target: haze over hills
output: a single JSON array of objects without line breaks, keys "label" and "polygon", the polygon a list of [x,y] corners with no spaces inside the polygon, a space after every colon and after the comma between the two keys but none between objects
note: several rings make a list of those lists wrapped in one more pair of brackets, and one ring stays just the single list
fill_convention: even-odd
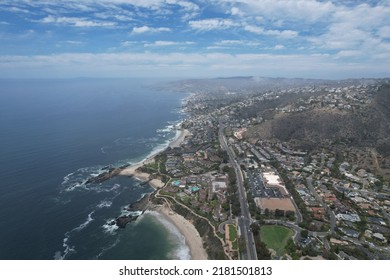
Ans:
[{"label": "haze over hills", "polygon": [[312,108],[302,112],[296,112],[288,114],[280,113],[276,113],[272,119],[255,126],[249,130],[248,137],[257,137],[268,140],[275,139],[281,141],[288,142],[299,148],[310,149],[318,149],[332,145],[347,148],[374,148],[379,154],[383,158],[384,168],[389,168],[390,142],[390,87],[387,85],[381,88],[376,95],[374,95],[371,103],[359,110],[345,111],[341,111],[337,109],[321,108]]},{"label": "haze over hills", "polygon": [[390,177],[390,109],[390,87],[387,79],[357,79],[335,80],[292,78],[273,78],[248,76],[238,77],[207,79],[192,79],[169,83],[168,86],[178,91],[186,91],[205,95],[202,100],[207,100],[198,110],[207,110],[214,106],[216,110],[221,105],[229,109],[229,113],[238,119],[251,120],[259,120],[255,124],[248,127],[247,138],[251,139],[283,141],[290,144],[294,147],[306,150],[315,150],[332,147],[343,152],[351,151],[362,168],[375,169],[381,176]]},{"label": "haze over hills", "polygon": [[318,86],[346,86],[356,84],[370,84],[375,83],[379,79],[353,79],[337,80],[317,79],[295,78],[271,77],[249,76],[237,76],[235,77],[221,77],[209,79],[187,79],[169,83],[168,86],[177,90],[181,90],[199,92],[199,91],[208,92],[213,91],[214,95],[219,92],[226,93],[226,91],[237,91],[237,93],[246,93],[263,92],[269,90],[277,90],[295,87]]},{"label": "haze over hills", "polygon": [[[274,223],[301,232],[289,243],[294,245],[286,258],[299,259],[302,255],[321,256],[326,259],[388,259],[390,234],[389,194],[390,164],[389,148],[390,132],[389,111],[390,79],[371,79],[323,80],[243,77],[227,78],[187,80],[169,84],[176,90],[194,93],[187,98],[186,109],[191,117],[183,123],[183,127],[190,130],[193,138],[187,143],[198,144],[200,151],[207,146],[207,159],[213,159],[211,149],[219,147],[213,139],[218,128],[219,141],[227,152],[230,163],[235,172],[228,173],[229,178],[242,173],[243,178],[237,175],[238,192],[233,186],[230,197],[233,213],[247,213],[246,208],[239,203],[242,199],[241,192],[247,190],[250,217],[256,217],[260,230],[270,227],[275,229]],[[276,178],[286,187],[285,197],[274,188],[278,186]],[[287,217],[293,208],[297,216],[292,225]],[[262,259],[264,250],[257,250],[257,258]],[[246,232],[244,223],[239,228]],[[223,153],[214,152],[223,159]],[[321,238],[321,242],[309,235]],[[296,206],[290,203],[292,198]]]}]

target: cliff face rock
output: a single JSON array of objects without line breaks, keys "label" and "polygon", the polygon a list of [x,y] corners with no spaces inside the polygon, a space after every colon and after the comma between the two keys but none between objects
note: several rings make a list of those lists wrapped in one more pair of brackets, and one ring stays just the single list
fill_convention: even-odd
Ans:
[{"label": "cliff face rock", "polygon": [[93,176],[89,178],[85,181],[85,184],[101,183],[115,176],[119,175],[122,170],[129,166],[129,164],[125,164],[123,165],[115,168],[107,166],[102,168],[101,169],[102,172],[104,169],[104,172],[96,176]]},{"label": "cliff face rock", "polygon": [[[139,200],[132,204],[127,208],[127,210],[133,212],[142,211],[142,213],[145,211],[149,204],[149,202],[150,194],[147,194]],[[120,216],[115,219],[116,223],[116,225],[120,228],[125,228],[127,224],[131,222],[136,221],[139,216],[138,214],[132,213],[132,214]]]},{"label": "cliff face rock", "polygon": [[133,203],[128,207],[128,211],[142,211],[146,210],[147,207],[149,203],[150,194],[146,194],[139,200]]},{"label": "cliff face rock", "polygon": [[129,215],[127,216],[123,216],[116,218],[116,225],[120,228],[125,228],[127,224],[127,223],[137,220],[138,216],[133,216]]}]

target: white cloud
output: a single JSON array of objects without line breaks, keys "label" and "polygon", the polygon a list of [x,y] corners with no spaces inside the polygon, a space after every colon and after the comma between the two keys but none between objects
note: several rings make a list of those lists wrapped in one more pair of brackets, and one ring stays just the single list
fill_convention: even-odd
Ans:
[{"label": "white cloud", "polygon": [[147,9],[157,14],[161,12],[163,14],[173,7],[179,7],[182,11],[194,13],[198,12],[200,9],[198,5],[189,1],[183,0],[69,0],[65,1],[61,0],[36,0],[32,1],[28,0],[2,0],[3,3],[0,3],[0,9],[2,5],[14,12],[29,12],[29,7],[45,9],[49,9],[61,11],[79,11],[90,12],[95,11],[100,7],[104,7],[108,10],[126,11],[125,6],[131,5],[137,8]]},{"label": "white cloud", "polygon": [[112,27],[116,25],[116,23],[114,22],[102,21],[96,21],[88,20],[84,18],[70,17],[55,17],[51,15],[50,15],[39,21],[39,22],[47,24],[51,24],[52,23],[62,25],[68,25],[76,27]]},{"label": "white cloud", "polygon": [[120,11],[114,10],[116,11],[110,11],[94,13],[93,16],[97,18],[106,20],[110,19],[114,19],[121,22],[126,22],[133,21],[135,16],[132,12],[120,10]]},{"label": "white cloud", "polygon": [[254,48],[258,47],[262,45],[262,43],[258,41],[244,40],[222,40],[216,42],[212,45],[207,47],[206,49],[209,50],[240,50],[243,48]]},{"label": "white cloud", "polygon": [[389,20],[390,16],[390,6],[378,6],[372,7],[366,4],[362,4],[351,8],[339,7],[332,17],[332,19],[324,33],[319,36],[309,38],[309,41],[324,49],[348,50],[358,50],[366,53],[366,56],[375,52],[380,45],[382,40],[386,39],[390,34]]},{"label": "white cloud", "polygon": [[80,45],[85,43],[81,41],[67,40],[63,42],[69,44],[74,45]]},{"label": "white cloud", "polygon": [[216,44],[225,45],[258,45],[261,43],[257,42],[244,40],[223,40],[219,42]]},{"label": "white cloud", "polygon": [[199,6],[191,2],[187,1],[177,0],[179,1],[174,0],[170,0],[166,2],[169,4],[173,4],[178,5],[188,11],[198,11],[200,10]]},{"label": "white cloud", "polygon": [[339,52],[338,52],[335,57],[337,59],[342,58],[355,57],[359,57],[363,55],[364,54],[360,51],[356,50],[344,50]]},{"label": "white cloud", "polygon": [[[216,63],[208,63],[201,52],[206,52],[203,42],[210,42],[207,50],[218,49],[237,54],[250,52],[261,46],[260,52],[268,51],[272,53],[284,49],[283,53],[311,53],[316,52],[331,55],[317,60],[309,56],[284,57],[291,62],[299,60],[321,62],[325,69],[330,69],[325,59],[331,60],[342,68],[342,62],[362,61],[359,67],[362,72],[365,61],[369,69],[373,60],[383,65],[384,61],[389,62],[390,52],[389,40],[390,36],[390,1],[373,1],[299,0],[200,0],[196,1],[184,0],[70,0],[66,1],[54,0],[1,0],[0,10],[17,13],[21,22],[26,19],[31,22],[52,25],[61,25],[71,27],[116,27],[113,40],[128,37],[128,33],[139,35],[140,41],[129,41],[122,43],[122,47],[135,46],[137,50],[147,47],[156,52],[160,46],[163,52],[174,49],[172,46],[184,47],[188,45],[185,40],[199,40],[197,47],[201,47],[199,56],[190,53],[187,59],[184,53],[176,56],[183,58],[183,63],[176,61],[176,65],[188,67],[194,65],[208,71],[206,65],[216,68],[224,65],[223,61],[217,61],[215,52],[212,59]],[[225,56],[219,55],[226,60],[226,68],[240,67],[239,63],[244,61],[243,68],[252,69],[259,67],[243,60],[244,56]],[[151,54],[157,65],[172,65],[173,54]],[[1,36],[10,42],[18,38],[18,34],[5,33]],[[7,32],[6,23],[19,24],[10,17],[5,23],[0,21],[0,25]],[[221,30],[214,39],[201,32]],[[112,68],[118,67],[110,58],[122,56],[106,55],[98,55],[112,62]],[[113,41],[113,45],[117,47],[108,50],[125,50],[119,47],[120,42]],[[41,40],[47,40],[48,49],[54,43],[47,37]],[[164,32],[171,32],[169,38],[159,37]],[[43,36],[37,27],[37,31],[29,36]],[[141,35],[149,32],[147,42]],[[253,63],[260,63],[252,53]],[[272,56],[278,62],[282,56]],[[136,59],[127,57],[124,61],[133,61]],[[268,61],[271,56],[265,56],[261,58]],[[200,63],[188,60],[198,58]],[[162,22],[156,27],[156,21]],[[85,49],[90,46],[85,42]],[[186,23],[188,28],[182,28]],[[147,65],[144,60],[141,65]]]},{"label": "white cloud", "polygon": [[0,10],[2,10],[14,13],[19,13],[28,14],[31,12],[27,9],[18,7],[12,5],[10,6],[0,6]]},{"label": "white cloud", "polygon": [[156,28],[147,26],[143,26],[139,27],[134,27],[131,33],[134,34],[139,34],[152,32],[168,32],[172,30],[169,28],[164,27],[160,27]]},{"label": "white cloud", "polygon": [[[181,0],[102,0],[101,2],[103,2],[114,4],[130,4],[134,6],[151,9],[160,9],[164,7],[166,7],[170,5],[178,6],[182,8],[187,11],[195,11],[199,10],[199,6],[189,1]],[[94,1],[98,3],[100,1],[96,0]]]},{"label": "white cloud", "polygon": [[243,29],[249,32],[261,35],[265,35],[274,36],[280,37],[286,39],[294,38],[298,36],[298,32],[297,31],[289,30],[267,30],[260,26],[246,25]]},{"label": "white cloud", "polygon": [[286,46],[282,45],[279,44],[275,46],[274,49],[277,50],[281,50],[286,48],[284,47]]},{"label": "white cloud", "polygon": [[240,9],[236,7],[232,7],[230,11],[231,15],[236,16],[244,16],[244,14]]},{"label": "white cloud", "polygon": [[133,46],[137,44],[139,44],[139,42],[137,41],[126,41],[122,42],[120,46],[123,47],[128,47]]},{"label": "white cloud", "polygon": [[156,41],[152,43],[145,43],[144,46],[147,47],[159,47],[172,46],[176,46],[180,45],[182,46],[195,44],[195,42],[187,41],[183,42],[175,41]]},{"label": "white cloud", "polygon": [[384,26],[378,30],[378,34],[381,38],[385,39],[389,39],[390,37],[390,25],[386,26]]},{"label": "white cloud", "polygon": [[262,43],[258,41],[244,40],[222,40],[214,43],[214,47],[227,47],[236,46],[240,47],[244,46],[251,47],[260,46]]},{"label": "white cloud", "polygon": [[207,19],[195,21],[190,21],[189,24],[191,28],[202,31],[218,30],[227,29],[232,27],[239,26],[239,24],[229,19],[211,18],[213,19]]},{"label": "white cloud", "polygon": [[[175,53],[162,54],[151,52],[143,53],[101,53],[97,54],[85,53],[74,53],[39,56],[0,56],[0,72],[3,73],[2,77],[75,77],[82,76],[105,77],[138,77],[142,76],[149,77],[159,77],[167,75],[172,77],[189,76],[195,77],[200,76],[230,76],[239,74],[248,75],[330,78],[367,77],[379,76],[384,77],[389,75],[390,56],[380,58],[363,63],[347,63],[340,57],[325,54],[303,55],[290,55],[256,54],[252,53],[235,55],[222,53]],[[353,55],[353,53],[344,53],[344,55]]]},{"label": "white cloud", "polygon": [[251,25],[247,25],[244,27],[244,31],[245,30],[252,33],[260,34],[264,34],[264,28],[257,26]]},{"label": "white cloud", "polygon": [[222,3],[234,5],[240,5],[241,9],[245,11],[249,15],[261,16],[267,18],[273,18],[294,19],[301,20],[305,22],[314,22],[325,19],[334,12],[335,5],[329,1],[303,0],[227,0],[218,0]]},{"label": "white cloud", "polygon": [[156,41],[152,43],[145,43],[144,46],[147,47],[154,47],[169,46],[176,45],[180,44],[178,42],[170,41]]}]

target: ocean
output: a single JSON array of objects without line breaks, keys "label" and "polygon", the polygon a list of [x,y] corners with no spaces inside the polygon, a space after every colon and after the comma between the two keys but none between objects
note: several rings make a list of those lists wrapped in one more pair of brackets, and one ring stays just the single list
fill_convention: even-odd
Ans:
[{"label": "ocean", "polygon": [[99,184],[82,184],[88,177],[102,173],[105,167],[136,163],[165,148],[171,139],[177,136],[175,126],[185,117],[181,111],[181,102],[187,95],[154,89],[152,81],[140,79],[135,80],[113,79],[71,79],[67,80],[0,80],[0,247],[0,259],[32,260],[37,259],[190,259],[189,249],[179,231],[158,213],[148,212],[124,229],[119,229],[111,223],[116,217],[126,213],[125,207],[139,199],[145,194],[152,191],[151,187],[132,178],[116,177]]}]

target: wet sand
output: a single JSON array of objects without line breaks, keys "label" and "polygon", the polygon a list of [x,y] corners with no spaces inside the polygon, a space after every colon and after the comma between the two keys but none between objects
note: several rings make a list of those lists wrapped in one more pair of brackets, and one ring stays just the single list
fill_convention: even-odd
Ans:
[{"label": "wet sand", "polygon": [[[181,233],[185,237],[186,243],[190,249],[191,256],[193,260],[206,260],[208,257],[206,252],[203,246],[202,240],[198,232],[193,224],[182,216],[172,211],[168,206],[164,205],[165,206],[156,206],[155,210],[161,214],[174,225]],[[156,189],[160,188],[164,186],[164,184],[161,180],[155,179],[150,180],[150,174],[138,171],[136,170],[144,165],[154,161],[155,155],[147,159],[142,162],[135,164],[124,169],[120,173],[120,175],[127,176],[132,176],[137,179],[143,181],[148,181],[151,186]],[[189,131],[185,129],[180,130],[180,135],[168,145],[172,148],[180,147],[186,136],[189,135]]]},{"label": "wet sand", "polygon": [[180,135],[176,138],[178,139],[176,139],[169,144],[169,147],[174,148],[180,147],[180,146],[183,142],[184,141],[186,136],[190,134],[190,133],[187,129],[183,129],[181,130],[180,131]]},{"label": "wet sand", "polygon": [[182,216],[172,211],[169,207],[165,206],[158,206],[157,211],[161,214],[175,226],[181,233],[185,238],[186,243],[190,249],[191,256],[193,260],[207,260],[207,254],[203,246],[202,240],[198,232],[193,224]]}]

